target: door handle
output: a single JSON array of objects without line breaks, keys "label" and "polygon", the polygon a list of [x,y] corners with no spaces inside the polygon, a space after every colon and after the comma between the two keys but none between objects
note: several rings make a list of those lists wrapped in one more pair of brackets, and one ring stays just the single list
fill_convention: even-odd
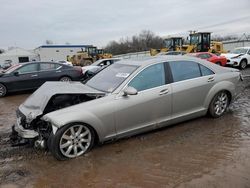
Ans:
[{"label": "door handle", "polygon": [[39,75],[35,74],[33,75],[30,76],[32,77],[37,77]]},{"label": "door handle", "polygon": [[213,82],[214,81],[214,77],[210,77],[210,79],[209,77],[207,81],[209,82]]},{"label": "door handle", "polygon": [[159,95],[163,95],[168,93],[170,91],[168,89],[164,89],[160,91]]},{"label": "door handle", "polygon": [[58,71],[56,71],[56,73],[60,73],[62,71],[60,70]]}]

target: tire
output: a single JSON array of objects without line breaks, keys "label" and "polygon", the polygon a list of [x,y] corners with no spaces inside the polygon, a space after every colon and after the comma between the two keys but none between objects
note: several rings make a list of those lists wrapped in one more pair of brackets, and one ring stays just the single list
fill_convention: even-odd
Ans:
[{"label": "tire", "polygon": [[247,66],[247,61],[246,60],[242,60],[240,63],[240,69],[242,69],[242,70],[246,68]]},{"label": "tire", "polygon": [[7,90],[5,86],[4,85],[0,83],[0,98],[5,96],[7,94]]},{"label": "tire", "polygon": [[61,77],[59,81],[65,82],[69,82],[73,80],[71,78],[67,76],[62,76],[64,77]]},{"label": "tire", "polygon": [[221,62],[216,62],[215,64],[222,66]]},{"label": "tire", "polygon": [[208,111],[210,116],[214,118],[218,118],[220,117],[226,112],[230,102],[230,99],[228,93],[224,91],[220,91],[222,92],[217,93],[212,100],[209,106],[209,111]]},{"label": "tire", "polygon": [[53,156],[58,160],[65,160],[78,157],[86,153],[93,147],[95,139],[95,135],[93,129],[90,127],[84,124],[78,123],[72,123],[74,124],[69,124],[64,126],[57,131],[55,135],[52,134],[51,137],[49,149]]}]

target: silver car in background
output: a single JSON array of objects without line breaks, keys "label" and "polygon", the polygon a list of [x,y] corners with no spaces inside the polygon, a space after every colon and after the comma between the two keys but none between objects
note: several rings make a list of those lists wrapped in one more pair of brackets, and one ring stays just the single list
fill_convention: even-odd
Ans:
[{"label": "silver car in background", "polygon": [[[140,60],[122,60],[108,67],[83,84],[79,83],[50,83],[46,84],[39,89],[32,95],[19,107],[18,111],[24,118],[19,117],[14,129],[24,138],[34,139],[46,142],[49,149],[56,158],[60,160],[77,157],[84,154],[91,149],[96,142],[102,143],[106,141],[129,136],[166,126],[208,114],[213,118],[217,118],[223,115],[236,94],[236,86],[241,77],[240,72],[235,69],[222,67],[197,58],[182,56],[161,56]],[[46,108],[54,96],[59,96],[61,92],[71,96],[82,94],[82,101],[75,104],[59,108]],[[37,122],[47,128],[49,136],[45,136],[38,127]],[[36,122],[31,126],[32,122]]]}]

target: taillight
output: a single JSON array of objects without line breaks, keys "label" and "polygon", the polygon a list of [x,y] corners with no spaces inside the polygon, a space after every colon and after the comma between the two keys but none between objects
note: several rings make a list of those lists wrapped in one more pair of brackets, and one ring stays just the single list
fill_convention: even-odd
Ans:
[{"label": "taillight", "polygon": [[74,68],[81,74],[79,75],[83,75],[83,71],[82,68],[77,66],[77,67]]}]

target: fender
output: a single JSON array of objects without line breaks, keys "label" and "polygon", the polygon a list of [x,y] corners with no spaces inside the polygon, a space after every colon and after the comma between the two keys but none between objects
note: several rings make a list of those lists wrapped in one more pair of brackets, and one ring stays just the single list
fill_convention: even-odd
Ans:
[{"label": "fender", "polygon": [[230,92],[232,98],[230,99],[233,99],[235,95],[235,87],[233,83],[229,81],[222,81],[218,83],[213,86],[208,93],[205,100],[204,105],[205,108],[208,109],[211,101],[215,95],[219,92],[223,90],[225,90],[229,92]]},{"label": "fender", "polygon": [[66,111],[64,112],[60,112],[65,110],[63,109],[64,110],[60,110],[49,113],[43,116],[41,119],[50,123],[51,123],[54,135],[57,131],[57,130],[65,125],[72,123],[79,122],[87,124],[91,126],[97,132],[99,139],[100,142],[104,141],[106,137],[110,137],[113,135],[109,136],[107,132],[112,132],[115,136],[116,134],[115,130],[114,125],[109,127],[105,127],[100,118],[96,116],[96,115],[88,111],[84,110],[75,112],[71,110],[70,113]]}]

